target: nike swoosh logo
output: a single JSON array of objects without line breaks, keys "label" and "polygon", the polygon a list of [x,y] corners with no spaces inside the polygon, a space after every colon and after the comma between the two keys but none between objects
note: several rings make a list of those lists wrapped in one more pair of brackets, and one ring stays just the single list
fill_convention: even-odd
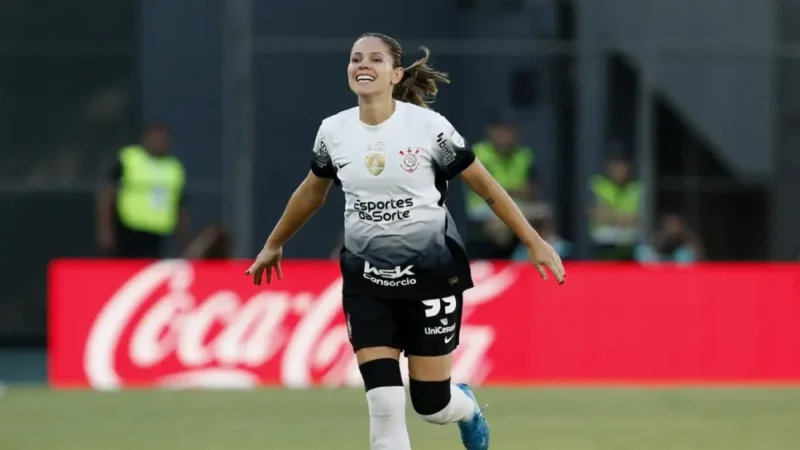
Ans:
[{"label": "nike swoosh logo", "polygon": [[350,162],[346,162],[348,163],[343,163],[337,164],[337,169],[341,170],[344,167],[350,164]]},{"label": "nike swoosh logo", "polygon": [[455,334],[453,334],[448,337],[445,337],[444,340],[445,344],[449,343],[455,336]]}]

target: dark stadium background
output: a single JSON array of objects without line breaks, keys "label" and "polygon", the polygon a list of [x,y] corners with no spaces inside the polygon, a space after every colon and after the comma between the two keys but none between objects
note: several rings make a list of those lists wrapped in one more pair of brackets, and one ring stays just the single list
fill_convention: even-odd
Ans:
[{"label": "dark stadium background", "polygon": [[[47,262],[56,257],[95,257],[94,202],[96,185],[121,146],[134,142],[143,125],[154,120],[168,122],[174,131],[174,150],[186,163],[192,219],[196,228],[221,222],[232,232],[238,257],[252,257],[280,213],[286,200],[306,172],[314,134],[321,119],[354,103],[344,75],[350,41],[366,30],[396,35],[412,58],[417,45],[430,46],[437,66],[451,73],[453,84],[442,88],[436,106],[470,140],[480,139],[490,112],[513,106],[518,112],[526,141],[535,149],[542,190],[555,211],[562,235],[575,243],[579,258],[589,255],[586,215],[588,177],[601,169],[605,153],[621,149],[633,158],[638,176],[649,186],[644,221],[651,226],[662,211],[678,211],[696,227],[711,261],[787,261],[797,258],[800,190],[800,121],[800,2],[789,0],[620,0],[591,1],[525,0],[408,0],[401,2],[303,0],[281,1],[243,0],[14,0],[0,5],[0,212],[0,290],[0,382],[43,383],[45,376]],[[747,410],[749,404],[765,404],[763,418],[776,417],[760,448],[792,448],[800,437],[781,417],[800,410],[795,391],[793,403],[780,396],[711,401],[710,414]],[[295,258],[327,258],[339,237],[342,200],[339,192],[285,249]],[[674,419],[669,405],[685,400],[679,392],[670,400],[650,392],[630,405],[647,404],[654,420],[640,423],[624,414],[594,421],[591,411],[583,417],[594,431],[583,437],[600,439],[628,419],[659,436],[658,421]],[[736,415],[736,421],[707,422],[708,436],[685,422],[676,424],[708,437],[710,448],[747,448],[740,439],[712,437],[763,424]],[[465,217],[460,185],[455,184],[450,208],[457,221]],[[557,407],[561,403],[545,394],[530,399]],[[592,394],[591,401],[614,403],[601,392]],[[577,414],[581,407],[564,406],[563,415]],[[144,414],[156,402],[133,406]],[[215,399],[191,400],[212,407]],[[653,448],[689,448],[676,443]],[[558,432],[546,443],[560,443]],[[48,402],[43,391],[35,401]]]}]

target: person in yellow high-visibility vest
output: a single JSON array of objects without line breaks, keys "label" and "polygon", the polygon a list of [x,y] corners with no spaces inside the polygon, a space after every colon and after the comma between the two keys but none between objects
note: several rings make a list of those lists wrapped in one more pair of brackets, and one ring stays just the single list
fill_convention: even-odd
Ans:
[{"label": "person in yellow high-visibility vest", "polygon": [[635,247],[641,239],[640,218],[643,189],[642,184],[632,178],[630,161],[624,157],[615,155],[608,158],[606,173],[593,176],[590,180],[590,189],[593,196],[593,204],[589,210],[590,220],[590,234],[594,249],[593,254],[594,259],[609,260],[632,260]]},{"label": "person in yellow high-visibility vest", "polygon": [[106,184],[99,192],[97,203],[97,236],[100,247],[105,255],[126,258],[158,258],[162,256],[164,241],[169,237],[176,234],[184,246],[188,237],[188,223],[185,205],[185,171],[182,163],[170,151],[170,132],[164,124],[152,124],[145,130],[140,144],[127,146],[120,149],[117,160]]},{"label": "person in yellow high-visibility vest", "polygon": [[[535,201],[537,196],[537,189],[533,182],[534,174],[534,152],[530,147],[519,144],[516,122],[510,113],[499,113],[494,115],[488,124],[487,135],[488,139],[477,143],[472,147],[476,157],[518,204]],[[495,220],[490,208],[483,199],[472,191],[467,191],[466,196],[466,210],[470,220],[469,249],[472,257],[481,259],[508,258],[516,247],[513,237],[507,227]]]}]

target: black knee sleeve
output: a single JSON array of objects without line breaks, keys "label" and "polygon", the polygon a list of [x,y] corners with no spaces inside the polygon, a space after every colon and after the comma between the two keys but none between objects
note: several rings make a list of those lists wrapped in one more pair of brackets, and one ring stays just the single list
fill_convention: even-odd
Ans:
[{"label": "black knee sleeve", "polygon": [[365,386],[366,391],[380,387],[403,386],[402,378],[398,361],[390,358],[371,360],[359,366]]},{"label": "black knee sleeve", "polygon": [[422,416],[431,415],[443,410],[451,402],[450,379],[442,381],[419,381],[412,379],[410,381],[410,398],[415,411]]}]

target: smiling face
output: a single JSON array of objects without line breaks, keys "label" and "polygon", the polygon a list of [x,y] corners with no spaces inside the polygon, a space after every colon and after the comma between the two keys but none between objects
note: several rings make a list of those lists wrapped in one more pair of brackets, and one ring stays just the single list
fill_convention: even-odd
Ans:
[{"label": "smiling face", "polygon": [[394,87],[402,80],[403,70],[400,66],[400,50],[390,48],[381,38],[369,36],[361,38],[356,41],[351,51],[350,60],[347,71],[350,89],[360,97],[367,97],[385,95],[391,96]]}]

